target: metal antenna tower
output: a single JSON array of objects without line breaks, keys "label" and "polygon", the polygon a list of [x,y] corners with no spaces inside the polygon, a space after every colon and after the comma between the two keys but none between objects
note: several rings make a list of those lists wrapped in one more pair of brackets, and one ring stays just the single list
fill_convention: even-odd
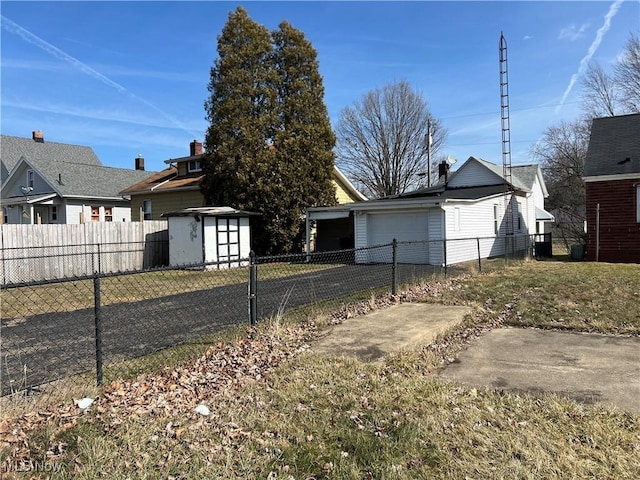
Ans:
[{"label": "metal antenna tower", "polygon": [[499,47],[500,92],[501,108],[502,153],[503,167],[504,189],[505,215],[505,235],[513,235],[513,210],[510,193],[512,190],[512,175],[511,160],[510,137],[510,125],[509,102],[507,50],[507,43],[502,31],[501,33]]}]

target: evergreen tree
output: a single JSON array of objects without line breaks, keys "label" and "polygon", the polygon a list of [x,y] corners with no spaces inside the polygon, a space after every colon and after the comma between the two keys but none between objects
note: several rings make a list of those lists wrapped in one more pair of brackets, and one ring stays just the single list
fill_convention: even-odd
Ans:
[{"label": "evergreen tree", "polygon": [[228,205],[236,208],[263,213],[254,229],[253,246],[257,252],[265,254],[291,252],[300,244],[301,220],[307,206],[335,204],[335,192],[332,182],[333,157],[332,150],[335,141],[323,101],[324,91],[319,73],[315,51],[301,33],[285,22],[271,36],[266,28],[251,20],[244,9],[238,7],[229,18],[218,39],[218,57],[214,63],[208,88],[212,96],[204,103],[210,125],[205,138],[206,151],[205,174],[201,187],[207,203],[213,205]]},{"label": "evergreen tree", "polygon": [[[275,73],[273,67],[273,50],[268,29],[251,20],[244,8],[238,7],[230,16],[218,39],[218,56],[213,65],[208,89],[211,94],[205,105],[209,125],[205,138],[206,159],[204,163],[205,178],[200,186],[208,205],[226,205],[245,210],[265,213],[261,207],[269,200],[269,187],[268,176],[274,155],[269,147],[276,118],[276,104]],[[256,225],[254,241],[260,244],[265,242],[260,224],[268,220],[266,214]]]},{"label": "evergreen tree", "polygon": [[303,33],[284,21],[272,34],[275,51],[275,67],[278,74],[278,122],[274,138],[276,160],[286,194],[283,199],[281,223],[280,227],[286,238],[282,238],[284,247],[289,250],[301,244],[303,231],[301,223],[306,207],[336,204],[335,189],[332,179],[333,175],[335,138],[324,101],[324,89],[317,59],[317,53]]}]

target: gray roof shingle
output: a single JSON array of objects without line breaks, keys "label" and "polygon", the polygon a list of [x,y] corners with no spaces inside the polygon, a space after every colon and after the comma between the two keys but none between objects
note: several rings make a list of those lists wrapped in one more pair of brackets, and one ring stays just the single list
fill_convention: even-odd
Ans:
[{"label": "gray roof shingle", "polygon": [[0,152],[1,176],[3,181],[8,175],[18,162],[22,156],[31,160],[50,160],[67,161],[80,164],[97,165],[103,165],[91,147],[52,142],[47,141],[43,142],[37,142],[30,138],[26,138],[4,135],[0,135]]},{"label": "gray roof shingle", "polygon": [[599,118],[593,120],[590,139],[585,162],[584,177],[640,173],[640,113],[620,116]]},{"label": "gray roof shingle", "polygon": [[522,184],[526,186],[530,190],[532,189],[539,169],[539,165],[535,164],[528,165],[516,165],[512,166],[512,176],[516,176]]},{"label": "gray roof shingle", "polygon": [[103,166],[101,162],[91,147],[52,142],[37,142],[30,138],[17,137],[2,135],[0,139],[0,151],[3,182],[19,162],[22,157],[55,189],[63,196],[75,196],[95,198],[102,197],[121,198],[120,191],[129,186],[150,176],[153,172]]},{"label": "gray roof shingle", "polygon": [[155,172],[109,167],[99,165],[79,164],[66,161],[48,160],[36,160],[26,159],[40,175],[63,196],[98,197],[120,197],[120,191],[132,184],[148,177]]}]

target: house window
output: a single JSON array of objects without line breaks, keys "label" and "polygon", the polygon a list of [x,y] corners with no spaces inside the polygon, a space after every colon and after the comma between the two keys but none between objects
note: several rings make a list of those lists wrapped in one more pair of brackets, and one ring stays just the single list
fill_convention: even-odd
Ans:
[{"label": "house window", "polygon": [[33,170],[28,170],[27,173],[27,186],[31,188],[34,188],[34,183],[35,175]]},{"label": "house window", "polygon": [[499,208],[497,204],[493,204],[493,214],[494,220],[493,218],[494,224],[494,233],[498,235],[499,229]]},{"label": "house window", "polygon": [[143,217],[144,220],[152,220],[152,201],[150,200],[144,200],[142,205]]},{"label": "house window", "polygon": [[640,223],[640,185],[636,187],[636,192],[637,202],[636,209],[637,223]]},{"label": "house window", "polygon": [[100,220],[100,207],[98,206],[92,206],[91,209],[91,221],[95,222],[99,222]]},{"label": "house window", "polygon": [[54,204],[51,208],[51,221],[53,222],[57,222],[57,206],[55,205]]},{"label": "house window", "polygon": [[454,209],[454,229],[455,231],[459,231],[460,229],[460,208],[456,207]]},{"label": "house window", "polygon": [[517,207],[517,228],[519,232],[522,230],[522,219],[521,210],[521,206],[518,202]]},{"label": "house window", "polygon": [[2,207],[2,216],[3,224],[7,224],[8,222],[8,211],[6,207]]},{"label": "house window", "polygon": [[105,207],[105,216],[104,220],[105,222],[109,222],[113,221],[113,216],[112,211],[113,211],[112,207]]},{"label": "house window", "polygon": [[188,162],[188,168],[187,166],[188,173],[197,172],[203,171],[202,170],[202,165],[201,160],[194,160]]}]

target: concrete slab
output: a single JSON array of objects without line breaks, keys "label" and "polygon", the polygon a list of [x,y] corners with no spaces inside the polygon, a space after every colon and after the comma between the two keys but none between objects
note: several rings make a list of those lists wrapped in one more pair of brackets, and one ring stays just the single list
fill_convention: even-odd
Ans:
[{"label": "concrete slab", "polygon": [[404,348],[409,348],[430,343],[440,334],[461,322],[465,314],[471,311],[466,307],[419,303],[402,303],[349,319],[331,329],[326,336],[313,343],[312,350],[317,353],[335,356],[349,356],[356,357],[364,361],[375,361],[394,351]]},{"label": "concrete slab", "polygon": [[567,396],[579,401],[589,403],[602,402],[613,405],[624,411],[640,412],[640,338],[574,333],[529,329],[502,328],[494,330],[475,340],[468,349],[460,353],[456,362],[446,367],[441,375],[445,378],[476,386],[486,386],[512,390],[535,392],[545,391]]}]

